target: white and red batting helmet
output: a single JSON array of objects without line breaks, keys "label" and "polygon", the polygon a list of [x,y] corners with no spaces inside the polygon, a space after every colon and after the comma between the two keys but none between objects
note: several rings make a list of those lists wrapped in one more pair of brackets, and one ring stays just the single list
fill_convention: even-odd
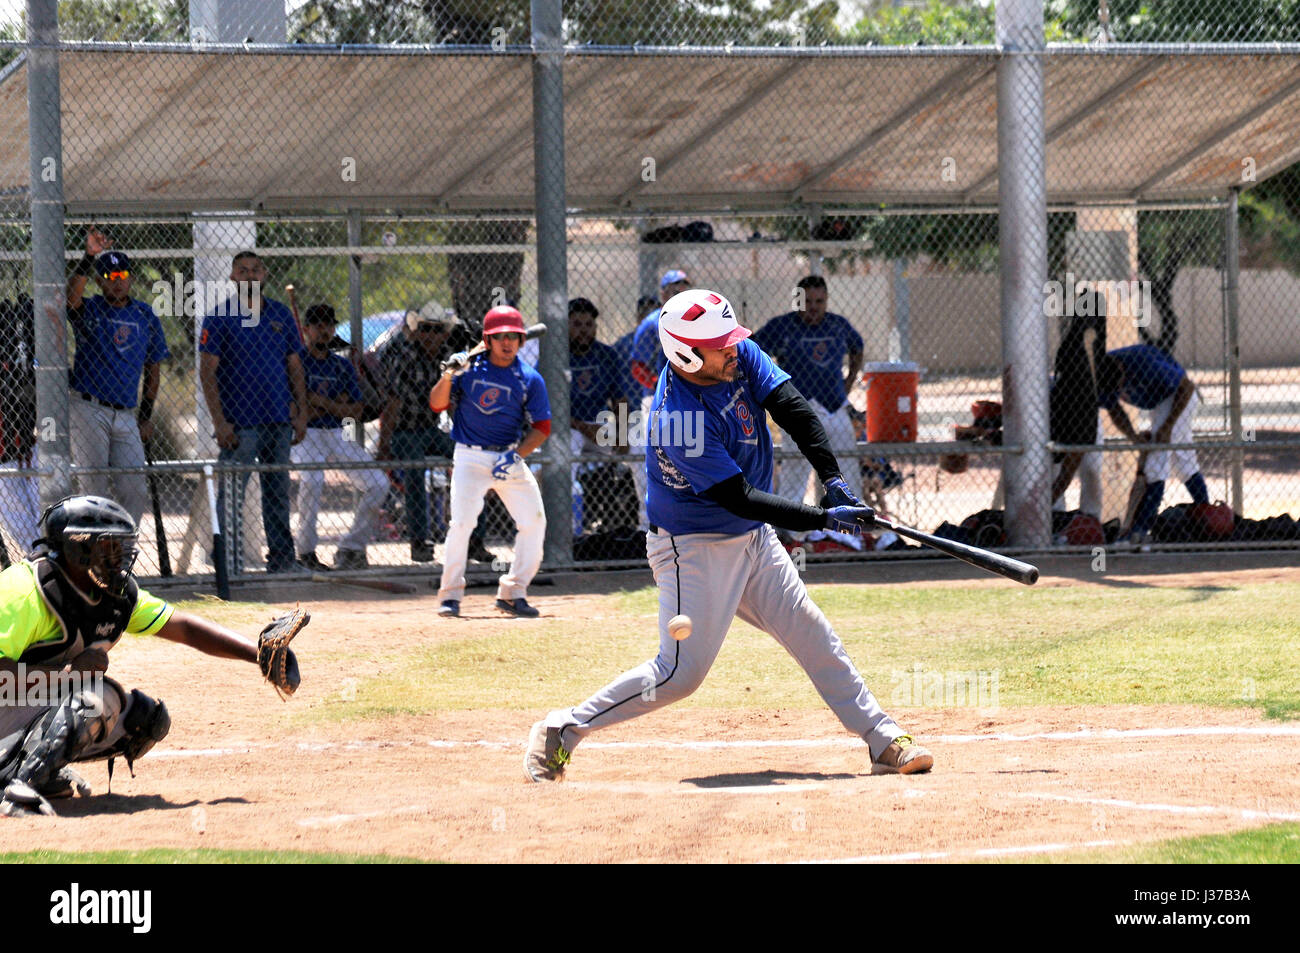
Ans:
[{"label": "white and red batting helmet", "polygon": [[524,319],[518,310],[509,306],[498,306],[489,310],[484,317],[482,334],[485,340],[491,335],[514,332],[525,335]]},{"label": "white and red batting helmet", "polygon": [[691,289],[673,296],[662,307],[659,319],[659,331],[661,347],[668,361],[683,371],[690,372],[698,371],[704,364],[694,348],[720,349],[729,347],[750,336],[751,331],[739,326],[730,302],[718,293],[703,289]]}]

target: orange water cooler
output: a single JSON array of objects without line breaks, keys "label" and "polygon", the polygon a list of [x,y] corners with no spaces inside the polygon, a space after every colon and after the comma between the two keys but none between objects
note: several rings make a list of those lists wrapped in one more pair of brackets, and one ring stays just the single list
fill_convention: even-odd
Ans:
[{"label": "orange water cooler", "polygon": [[865,365],[864,378],[867,388],[866,433],[868,442],[894,443],[913,442],[917,440],[917,395],[920,372],[919,364],[910,362],[872,362]]}]

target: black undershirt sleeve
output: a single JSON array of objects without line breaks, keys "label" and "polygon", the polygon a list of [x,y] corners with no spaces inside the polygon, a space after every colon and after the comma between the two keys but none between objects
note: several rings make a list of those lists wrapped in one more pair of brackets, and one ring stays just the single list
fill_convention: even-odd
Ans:
[{"label": "black undershirt sleeve", "polygon": [[762,405],[779,427],[789,435],[812,466],[823,483],[832,478],[841,475],[841,469],[830,447],[828,436],[821,422],[805,398],[800,394],[791,381],[787,380],[769,394]]},{"label": "black undershirt sleeve", "polygon": [[737,474],[712,486],[700,495],[717,504],[738,517],[768,523],[775,527],[793,531],[805,531],[825,528],[826,517],[824,509],[795,502],[757,489],[747,482],[742,474]]}]

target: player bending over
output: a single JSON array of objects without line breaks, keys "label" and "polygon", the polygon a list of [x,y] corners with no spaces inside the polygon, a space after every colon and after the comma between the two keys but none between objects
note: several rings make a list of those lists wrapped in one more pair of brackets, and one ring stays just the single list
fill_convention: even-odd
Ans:
[{"label": "player bending over", "polygon": [[124,507],[104,497],[72,496],[49,507],[41,517],[41,536],[31,556],[0,573],[0,678],[7,682],[6,701],[0,708],[0,815],[54,814],[48,800],[72,796],[74,787],[86,796],[90,788],[68,765],[73,762],[109,759],[110,780],[114,758],[122,755],[130,766],[167,735],[171,722],[165,704],[104,676],[109,652],[125,632],[157,635],[215,656],[259,664],[276,687],[292,693],[299,681],[296,659],[286,643],[310,618],[300,610],[267,626],[257,644],[204,619],[182,612],[138,587],[131,571],[137,552],[138,529]]},{"label": "player bending over", "polygon": [[[705,678],[735,616],[774,636],[800,664],[843,725],[866,741],[874,764],[882,770],[907,774],[928,771],[934,760],[884,712],[845,653],[829,622],[810,598],[772,526],[799,532],[824,528],[855,533],[874,525],[874,511],[852,496],[842,478],[822,424],[786,374],[738,326],[729,301],[712,291],[692,290],[677,294],[663,306],[659,324],[660,344],[669,362],[658,379],[650,425],[663,438],[687,414],[700,414],[704,438],[682,446],[669,439],[648,444],[648,558],[659,589],[660,650],[656,658],[629,671],[576,707],[557,710],[532,726],[524,770],[532,781],[560,780],[574,748],[591,732],[649,712],[690,695]],[[793,439],[823,481],[830,507],[811,506],[772,495],[773,447],[766,420],[768,413]],[[680,642],[669,635],[668,622],[679,614],[691,617],[694,633]]]}]

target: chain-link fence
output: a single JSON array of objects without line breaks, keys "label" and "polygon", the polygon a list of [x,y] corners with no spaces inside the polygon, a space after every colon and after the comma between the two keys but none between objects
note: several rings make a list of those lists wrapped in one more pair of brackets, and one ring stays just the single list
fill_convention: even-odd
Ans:
[{"label": "chain-link fence", "polygon": [[[989,545],[1268,544],[1296,540],[1299,356],[1289,312],[1300,267],[1300,178],[1294,171],[1298,51],[1137,47],[1132,43],[1297,41],[1292,4],[1047,4],[1042,30],[997,37],[991,4],[754,4],[563,4],[562,21],[537,37],[526,3],[244,3],[186,4],[60,4],[60,157],[46,183],[50,123],[41,120],[0,155],[5,535],[11,559],[34,539],[40,474],[57,479],[61,435],[75,488],[111,493],[141,520],[144,575],[207,576],[221,559],[235,578],[265,570],[419,572],[444,559],[456,443],[504,452],[520,438],[459,436],[429,398],[444,360],[477,344],[488,308],[510,303],[551,330],[520,353],[545,378],[556,428],[532,463],[545,501],[547,560],[596,567],[644,564],[644,414],[662,359],[653,316],[670,292],[689,286],[718,290],[814,406],[855,491],[902,522]],[[0,102],[16,129],[53,108],[18,19],[9,20]],[[489,492],[466,549],[484,572],[506,567],[519,525],[500,494]],[[775,493],[816,503],[820,489],[798,451],[776,430]],[[859,539],[816,533],[789,535],[797,559],[902,547],[890,533]],[[37,394],[61,363],[67,363],[64,409]],[[213,508],[226,551],[213,554]],[[61,234],[42,219],[55,201]]]}]

